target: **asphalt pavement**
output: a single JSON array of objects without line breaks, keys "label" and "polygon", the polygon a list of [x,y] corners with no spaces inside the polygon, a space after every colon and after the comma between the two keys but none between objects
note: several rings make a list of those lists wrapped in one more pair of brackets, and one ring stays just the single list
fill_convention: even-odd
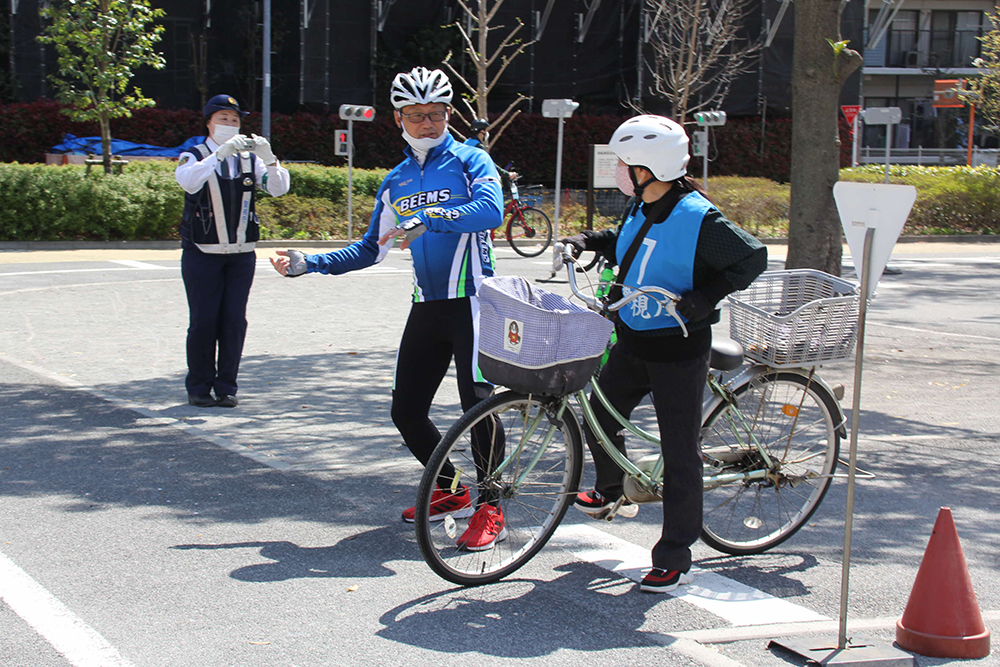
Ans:
[{"label": "asphalt pavement", "polygon": [[[421,469],[402,444],[387,414],[393,365],[412,290],[409,254],[393,250],[381,265],[346,276],[279,277],[266,262],[274,247],[260,248],[236,410],[188,407],[183,384],[187,311],[176,248],[122,247],[0,250],[0,666],[450,665],[489,660],[491,664],[762,665],[801,664],[766,646],[771,638],[837,634],[847,485],[838,480],[807,528],[766,555],[735,558],[695,546],[696,583],[665,596],[640,595],[635,584],[658,532],[659,507],[644,506],[636,519],[597,523],[572,510],[550,545],[508,581],[477,589],[459,589],[433,575],[420,558],[412,531],[398,516],[413,500]],[[859,434],[859,466],[877,477],[859,481],[855,509],[848,620],[852,635],[890,646],[940,507],[951,506],[979,607],[989,627],[1000,623],[1000,492],[996,487],[1000,434],[998,375],[1000,244],[899,243],[869,311]],[[499,272],[547,278],[549,258],[523,259],[500,246]],[[443,429],[460,416],[452,377],[443,383],[432,417]],[[846,386],[845,409],[852,405],[853,363],[822,367],[823,378]],[[780,268],[784,247],[771,245],[772,268]],[[544,286],[568,294],[563,276]],[[916,656],[921,667],[953,661]],[[976,665],[1000,665],[995,653]]]}]

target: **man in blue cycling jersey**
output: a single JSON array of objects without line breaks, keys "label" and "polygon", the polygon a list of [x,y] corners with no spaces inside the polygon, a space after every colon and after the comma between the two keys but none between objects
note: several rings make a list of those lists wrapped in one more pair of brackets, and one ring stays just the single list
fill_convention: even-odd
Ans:
[{"label": "man in blue cycling jersey", "polygon": [[[396,76],[390,89],[395,121],[407,143],[406,158],[386,176],[378,191],[370,225],[362,240],[328,254],[306,255],[296,250],[280,251],[272,263],[279,273],[291,277],[308,273],[341,274],[373,265],[384,259],[395,237],[403,236],[402,249],[410,248],[414,270],[413,301],[398,351],[393,386],[391,416],[410,451],[425,465],[442,436],[429,417],[429,406],[454,357],[463,412],[468,410],[492,391],[478,370],[478,289],[484,278],[494,275],[495,258],[489,231],[501,224],[503,204],[498,172],[486,152],[457,142],[447,130],[453,89],[444,72],[418,67]],[[474,500],[466,486],[458,484],[453,466],[444,466],[431,500],[430,520],[471,517],[468,527],[456,542],[467,550],[485,550],[507,537],[502,509],[482,492]],[[473,446],[480,482],[503,437],[490,423],[473,434]],[[404,510],[403,519],[412,523],[416,508]]]}]

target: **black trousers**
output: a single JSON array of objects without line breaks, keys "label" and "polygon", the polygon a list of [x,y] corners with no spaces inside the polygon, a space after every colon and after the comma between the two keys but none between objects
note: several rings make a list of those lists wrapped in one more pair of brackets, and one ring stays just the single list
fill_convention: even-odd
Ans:
[{"label": "black trousers", "polygon": [[[398,350],[392,396],[391,417],[409,449],[422,464],[426,465],[442,435],[428,416],[434,397],[454,358],[460,399],[463,412],[491,394],[492,386],[481,378],[478,369],[478,301],[473,297],[413,303]],[[477,479],[482,480],[490,465],[503,450],[502,433],[498,433],[493,422],[473,431],[473,454],[477,469]],[[450,488],[455,469],[449,462],[442,470],[437,483],[443,488]],[[490,501],[481,494],[479,502]]]},{"label": "black trousers", "polygon": [[[703,395],[709,363],[710,351],[691,360],[659,362],[645,361],[631,354],[620,342],[612,348],[608,360],[599,377],[600,386],[614,408],[627,418],[646,395],[651,393],[658,424],[664,462],[663,485],[663,520],[661,536],[652,551],[652,566],[664,569],[687,571],[691,565],[691,545],[699,539],[702,522],[702,461],[699,447]],[[622,495],[623,472],[598,443],[589,426],[584,432],[596,466],[596,490],[607,498],[615,499]],[[626,450],[622,428],[592,394],[590,400],[601,426],[616,448],[624,454]]]},{"label": "black trousers", "polygon": [[217,396],[237,394],[237,377],[247,328],[246,309],[255,269],[256,257],[254,252],[224,255],[204,253],[196,248],[185,247],[182,253],[181,269],[189,306],[189,326],[187,334],[187,354],[188,372],[185,383],[188,393],[194,395],[207,395],[214,389]]}]

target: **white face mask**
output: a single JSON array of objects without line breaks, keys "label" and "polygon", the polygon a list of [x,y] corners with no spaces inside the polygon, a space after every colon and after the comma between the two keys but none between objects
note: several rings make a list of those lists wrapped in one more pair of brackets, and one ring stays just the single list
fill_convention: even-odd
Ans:
[{"label": "white face mask", "polygon": [[222,125],[215,124],[213,132],[211,136],[214,141],[220,145],[224,144],[227,141],[240,133],[240,128],[236,126]]},{"label": "white face mask", "polygon": [[630,167],[619,160],[615,173],[616,185],[627,197],[635,197],[635,191],[634,184],[629,173]]},{"label": "white face mask", "polygon": [[416,151],[425,153],[432,148],[437,146],[444,142],[448,133],[447,124],[441,134],[435,138],[416,138],[409,134],[404,126],[402,129],[402,135],[405,141]]}]

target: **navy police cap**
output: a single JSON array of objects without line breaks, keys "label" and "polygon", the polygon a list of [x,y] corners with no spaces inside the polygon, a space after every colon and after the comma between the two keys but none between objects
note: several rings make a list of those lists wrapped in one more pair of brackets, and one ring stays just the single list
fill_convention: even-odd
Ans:
[{"label": "navy police cap", "polygon": [[241,111],[238,103],[236,99],[229,95],[221,94],[213,97],[208,101],[204,108],[203,113],[204,118],[208,119],[214,113],[221,110],[233,110],[237,112],[242,116],[246,116],[250,112]]}]

